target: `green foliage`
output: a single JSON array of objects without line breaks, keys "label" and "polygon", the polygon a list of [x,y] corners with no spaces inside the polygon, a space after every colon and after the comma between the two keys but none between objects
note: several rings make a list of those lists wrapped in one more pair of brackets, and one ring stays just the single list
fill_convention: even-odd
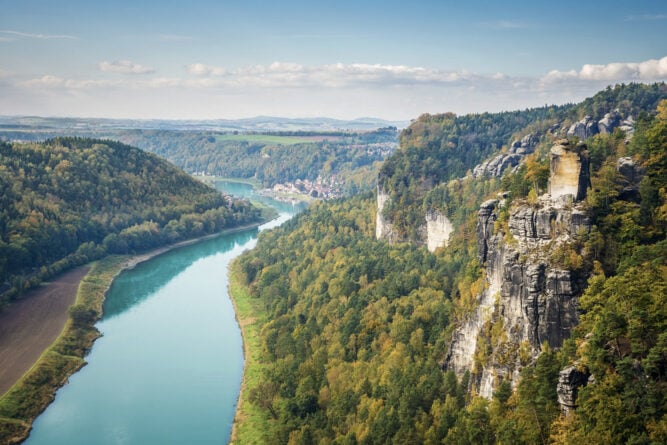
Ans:
[{"label": "green foliage", "polygon": [[[644,125],[646,111],[655,109],[661,99],[667,98],[667,86],[663,82],[651,85],[640,84],[620,85],[607,89],[577,105],[543,107],[512,112],[488,113],[459,116],[450,113],[435,115],[423,114],[400,134],[400,149],[383,164],[377,183],[384,192],[389,194],[390,200],[385,209],[385,217],[391,222],[396,233],[404,240],[418,241],[418,235],[415,229],[422,223],[421,209],[425,206],[431,190],[456,178],[462,178],[474,167],[509,144],[512,138],[531,132],[545,133],[554,123],[568,123],[576,121],[585,115],[592,115],[594,119],[600,119],[606,113],[618,108],[624,115],[640,116],[639,129]],[[504,191],[509,191],[511,197],[526,197],[532,187],[538,195],[546,190],[548,174],[548,158],[536,156],[528,159],[525,167],[521,167],[518,175],[506,175],[502,178]],[[623,144],[624,134],[618,130],[611,136],[595,137],[592,142],[592,163],[595,170],[609,154]],[[659,155],[653,161],[667,168],[667,161]],[[636,149],[652,151],[650,145]],[[667,138],[664,134],[653,139]]]},{"label": "green foliage", "polygon": [[16,144],[0,143],[0,268],[0,283],[11,282],[13,290],[3,289],[5,298],[18,295],[25,289],[69,268],[99,258],[107,253],[124,253],[140,251],[187,238],[213,233],[224,228],[255,221],[259,218],[259,211],[245,202],[230,200],[156,156],[117,142],[76,138],[59,138],[42,143]]},{"label": "green foliage", "polygon": [[[264,374],[250,399],[266,416],[272,443],[622,443],[626,442],[657,443],[667,435],[665,380],[667,353],[665,285],[667,252],[665,248],[666,188],[667,105],[660,107],[656,118],[642,113],[635,134],[636,141],[627,145],[621,132],[590,139],[592,187],[588,200],[594,226],[589,234],[579,233],[575,245],[564,245],[549,252],[549,262],[565,269],[597,271],[581,301],[581,325],[559,352],[546,347],[534,362],[527,344],[508,352],[525,366],[515,392],[503,381],[490,402],[467,394],[472,373],[459,382],[452,373],[442,373],[434,359],[445,357],[453,320],[465,320],[485,282],[476,259],[476,217],[479,203],[502,190],[509,192],[507,201],[528,197],[528,203],[547,188],[548,164],[541,148],[514,173],[499,179],[453,179],[466,173],[460,151],[483,153],[502,131],[493,127],[493,115],[459,118],[452,115],[423,116],[402,134],[402,149],[383,166],[380,184],[392,197],[386,213],[403,239],[416,239],[426,211],[441,211],[455,223],[449,246],[433,256],[406,243],[392,246],[373,240],[372,206],[367,197],[317,206],[277,231],[261,235],[257,249],[238,261],[249,290],[266,312],[261,334]],[[638,105],[664,93],[664,86],[630,87],[636,97],[619,87],[609,90],[580,106],[558,109],[570,120],[589,108],[602,112],[618,100],[631,113],[639,113]],[[591,371],[596,381],[579,391],[579,409],[567,418],[561,416],[556,391],[559,370],[577,360],[578,366]],[[617,159],[628,154],[645,170],[638,201],[624,197],[625,180],[616,172]],[[489,322],[478,340],[477,361],[488,360],[493,346],[503,345],[508,327]],[[480,134],[461,142],[461,123],[479,123]],[[508,203],[498,217],[497,228],[507,232]]]},{"label": "green foliage", "polygon": [[271,426],[268,436],[276,443],[336,441],[340,443],[421,443],[429,436],[435,441],[444,439],[464,403],[464,391],[451,373],[443,374],[436,359],[445,355],[452,308],[449,298],[456,283],[459,258],[438,259],[424,249],[408,245],[391,246],[374,240],[372,196],[365,195],[351,200],[316,205],[280,229],[260,235],[257,248],[239,259],[239,267],[252,294],[266,310],[262,332],[264,377],[249,397],[252,402],[265,412]]},{"label": "green foliage", "polygon": [[594,192],[590,200],[596,225],[585,243],[590,254],[602,263],[579,302],[583,315],[568,348],[563,348],[562,357],[591,372],[595,381],[580,389],[575,412],[566,418],[559,419],[552,424],[551,440],[560,443],[664,443],[667,390],[667,245],[665,239],[666,214],[660,209],[667,208],[667,197],[664,192],[667,150],[667,114],[663,117],[660,112],[667,109],[667,102],[663,101],[658,107],[658,115],[652,119],[644,117],[630,146],[635,161],[646,170],[640,185],[641,202],[623,201],[620,191],[624,185],[614,169],[616,161],[623,153],[624,145],[602,138],[597,142],[601,148],[600,167],[593,175]]},{"label": "green foliage", "polygon": [[[345,192],[354,192],[358,187],[367,190],[374,186],[374,179],[377,173],[377,166],[373,168],[375,163],[381,161],[392,152],[397,136],[396,129],[392,127],[369,132],[354,133],[350,132],[322,133],[286,132],[262,134],[224,134],[209,132],[191,132],[156,130],[130,130],[114,136],[126,142],[164,157],[188,172],[205,172],[206,174],[229,178],[241,178],[257,180],[266,188],[279,183],[293,182],[297,179],[315,180],[318,176],[329,178],[334,174],[345,182]],[[366,176],[371,181],[353,177],[372,167],[372,174]]]}]

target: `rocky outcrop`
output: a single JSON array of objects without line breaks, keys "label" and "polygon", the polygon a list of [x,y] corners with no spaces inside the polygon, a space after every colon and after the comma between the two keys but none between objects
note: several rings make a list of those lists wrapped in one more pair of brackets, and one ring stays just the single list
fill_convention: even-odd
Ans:
[{"label": "rocky outcrop", "polygon": [[626,142],[630,140],[634,134],[634,130],[635,122],[634,118],[630,115],[628,118],[622,121],[621,122],[618,128],[626,133]]},{"label": "rocky outcrop", "polygon": [[590,186],[589,159],[585,145],[580,144],[573,146],[566,140],[559,140],[556,145],[551,148],[550,155],[550,165],[549,194],[552,199],[558,199],[566,195],[570,195],[575,201],[579,201],[585,198],[587,190]]},{"label": "rocky outcrop", "polygon": [[588,138],[593,136],[599,132],[598,125],[592,117],[587,115],[581,120],[571,125],[567,132],[567,137],[572,137],[576,136],[582,141]]},{"label": "rocky outcrop", "polygon": [[605,114],[603,118],[596,122],[591,116],[586,116],[581,120],[571,125],[566,133],[568,137],[577,137],[582,141],[597,134],[611,134],[617,127],[625,132],[628,139],[631,138],[634,132],[634,127],[635,121],[631,115],[627,119],[623,119],[618,109]]},{"label": "rocky outcrop", "polygon": [[384,219],[383,212],[385,207],[390,197],[379,185],[377,191],[377,201],[376,224],[376,239],[380,240],[384,239],[390,242],[394,242],[396,237],[392,224]]},{"label": "rocky outcrop", "polygon": [[566,415],[576,408],[576,401],[579,388],[586,385],[591,377],[590,373],[579,370],[576,366],[572,365],[567,367],[560,371],[557,386],[557,391],[558,401],[561,406],[561,410],[564,415]]},{"label": "rocky outcrop", "polygon": [[598,129],[601,134],[609,134],[613,133],[614,129],[618,127],[621,122],[621,118],[620,114],[617,109],[609,113],[606,113],[602,119],[598,121]]},{"label": "rocky outcrop", "polygon": [[[447,246],[450,236],[454,229],[452,222],[443,213],[433,210],[429,210],[425,215],[424,223],[417,228],[417,244],[426,246],[429,251],[432,252],[441,247]],[[393,224],[385,219],[383,212],[385,207],[391,198],[378,186],[377,195],[376,232],[376,239],[394,243],[401,241],[399,236],[394,229]]]},{"label": "rocky outcrop", "polygon": [[528,134],[521,139],[513,142],[506,153],[502,153],[476,166],[473,170],[473,177],[489,176],[494,177],[501,177],[506,170],[516,168],[526,155],[534,151],[539,139],[536,135]]},{"label": "rocky outcrop", "polygon": [[454,229],[453,225],[446,215],[435,211],[431,211],[426,213],[426,244],[429,251],[432,252],[441,247],[447,246],[449,238]]},{"label": "rocky outcrop", "polygon": [[631,201],[639,203],[641,200],[641,196],[639,190],[639,184],[645,173],[645,169],[639,165],[637,165],[633,159],[629,157],[623,157],[618,159],[617,164],[617,170],[622,177],[623,187],[619,195],[619,198],[626,201]]},{"label": "rocky outcrop", "polygon": [[[473,382],[479,394],[490,398],[499,381],[508,380],[516,385],[521,368],[536,358],[544,342],[555,348],[560,347],[578,321],[577,302],[585,287],[587,274],[581,267],[566,267],[553,252],[571,250],[575,256],[582,253],[574,250],[578,237],[590,230],[591,222],[583,203],[548,194],[539,198],[536,205],[521,204],[510,208],[506,229],[495,227],[504,201],[495,199],[483,203],[478,213],[477,232],[478,259],[484,267],[487,284],[486,289],[478,296],[478,306],[454,333],[449,352],[445,360],[445,367],[461,375],[468,369],[474,374]],[[577,177],[588,178],[587,165],[578,161]],[[502,326],[504,334],[493,337],[491,326]],[[563,174],[562,169],[552,167],[552,175]],[[551,160],[562,165],[562,154]]]}]

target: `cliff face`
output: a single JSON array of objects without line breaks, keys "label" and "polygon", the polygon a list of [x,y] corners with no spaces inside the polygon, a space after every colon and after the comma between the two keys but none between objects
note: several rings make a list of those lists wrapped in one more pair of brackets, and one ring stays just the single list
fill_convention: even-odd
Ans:
[{"label": "cliff face", "polygon": [[376,224],[376,239],[380,240],[383,239],[393,243],[396,239],[396,236],[392,224],[385,220],[383,213],[386,204],[390,197],[382,188],[378,186],[377,191],[377,201]]},{"label": "cliff face", "polygon": [[[478,215],[477,231],[479,260],[484,266],[488,288],[479,296],[479,304],[464,324],[455,331],[445,366],[460,375],[469,369],[474,377],[473,382],[479,394],[490,398],[495,387],[504,379],[509,379],[513,385],[517,383],[520,369],[536,358],[544,341],[552,347],[559,347],[577,323],[577,299],[584,289],[587,273],[582,269],[581,258],[576,248],[578,236],[590,230],[590,220],[582,203],[574,201],[581,187],[585,192],[588,178],[587,163],[584,169],[580,168],[570,193],[563,193],[563,187],[556,196],[543,195],[534,206],[523,202],[509,209],[509,219],[504,229],[498,231],[496,222],[505,202],[499,200],[490,200],[481,205]],[[562,162],[562,156],[552,158],[552,183],[557,184],[572,182],[571,169],[553,168],[553,162]],[[575,154],[567,160],[571,165],[580,163],[585,154]]]},{"label": "cliff face", "polygon": [[439,248],[447,245],[450,236],[454,229],[453,225],[446,215],[440,214],[442,213],[432,211],[426,214],[426,239],[427,249],[432,252]]},{"label": "cliff face", "polygon": [[[435,211],[426,212],[424,223],[416,229],[420,237],[419,244],[426,246],[430,252],[434,252],[437,248],[442,247],[447,245],[449,238],[454,229],[453,225],[446,215]],[[384,218],[383,213],[385,207],[390,199],[390,196],[379,186],[377,192],[376,234],[376,239],[383,240],[393,243],[401,241],[394,229],[392,224]]]}]

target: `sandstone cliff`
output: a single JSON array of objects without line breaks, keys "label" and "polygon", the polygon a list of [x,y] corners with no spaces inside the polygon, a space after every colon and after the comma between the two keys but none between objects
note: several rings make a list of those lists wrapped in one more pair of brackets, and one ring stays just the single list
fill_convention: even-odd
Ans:
[{"label": "sandstone cliff", "polygon": [[[454,229],[452,222],[448,219],[446,215],[436,211],[429,211],[424,216],[423,224],[416,228],[420,238],[418,243],[426,246],[429,251],[432,252],[439,248],[447,245],[450,236]],[[401,241],[400,237],[397,235],[391,222],[387,221],[383,214],[384,209],[391,198],[381,187],[377,187],[377,194],[376,233],[376,239],[383,240],[393,243]]]},{"label": "sandstone cliff", "polygon": [[[481,396],[491,397],[494,389],[502,380],[509,379],[515,386],[521,368],[536,358],[545,342],[552,347],[559,347],[577,323],[577,299],[584,290],[587,274],[583,269],[577,240],[590,229],[590,219],[582,202],[588,182],[588,167],[586,154],[582,146],[573,151],[562,141],[552,149],[551,182],[555,195],[544,194],[536,204],[520,203],[505,209],[504,200],[491,200],[482,204],[478,214],[477,233],[479,262],[484,266],[487,287],[479,297],[477,307],[464,324],[455,331],[445,366],[460,375],[469,369],[473,375],[473,384]],[[508,212],[507,224],[499,224],[500,212]]]}]

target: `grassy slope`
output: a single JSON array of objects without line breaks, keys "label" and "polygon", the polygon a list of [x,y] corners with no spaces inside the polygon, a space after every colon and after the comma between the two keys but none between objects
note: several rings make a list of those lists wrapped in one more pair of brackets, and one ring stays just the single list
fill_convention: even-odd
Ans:
[{"label": "grassy slope", "polygon": [[230,443],[237,445],[267,443],[263,433],[268,431],[268,420],[262,411],[252,404],[249,400],[249,396],[252,389],[257,387],[263,370],[261,359],[261,352],[260,327],[264,324],[266,315],[260,301],[251,297],[247,287],[243,285],[239,277],[238,263],[234,262],[230,265],[229,276],[229,293],[235,308],[236,316],[242,331],[244,347],[245,365],[242,385],[233,426],[232,435]]}]

